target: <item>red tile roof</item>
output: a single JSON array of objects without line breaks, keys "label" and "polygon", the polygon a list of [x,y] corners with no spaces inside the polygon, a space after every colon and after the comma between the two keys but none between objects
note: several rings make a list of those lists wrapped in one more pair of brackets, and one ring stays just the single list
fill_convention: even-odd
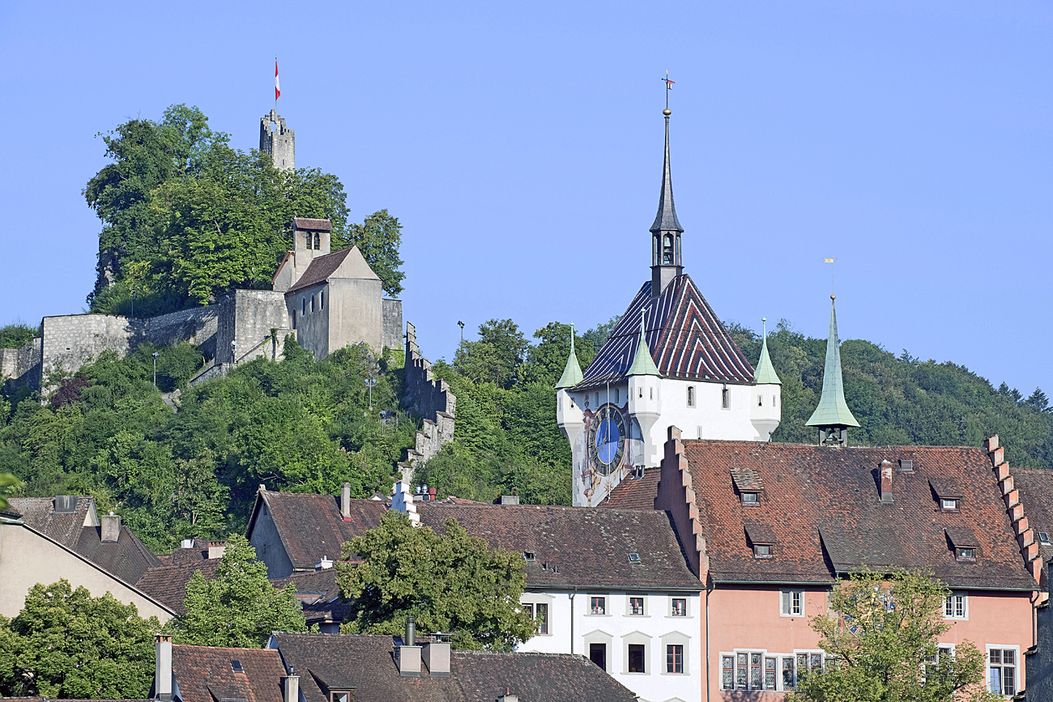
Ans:
[{"label": "red tile roof", "polygon": [[326,282],[340,266],[352,248],[347,248],[313,258],[307,269],[303,274],[287,292],[291,292]]},{"label": "red tile roof", "polygon": [[221,559],[182,562],[174,565],[163,565],[148,569],[136,584],[137,588],[164,604],[178,614],[184,613],[184,604],[187,584],[195,572],[201,572],[206,579],[214,578]]},{"label": "red tile roof", "polygon": [[[227,648],[181,645],[174,645],[173,650],[173,675],[178,686],[178,693],[183,702],[216,702],[222,700],[244,700],[248,702],[282,702],[281,677],[286,673],[277,650],[269,649]],[[235,672],[232,666],[233,661],[239,662],[243,672]]]},{"label": "red tile roof", "polygon": [[1020,498],[1024,513],[1035,533],[1035,538],[1039,543],[1041,554],[1048,564],[1053,560],[1053,544],[1041,544],[1041,536],[1043,532],[1053,540],[1053,470],[1046,468],[1030,468],[1010,467],[1010,474],[1013,478],[1015,486],[1020,492]]},{"label": "red tile roof", "polygon": [[297,230],[318,231],[331,231],[332,225],[330,219],[304,218],[297,217],[293,219],[294,228]]},{"label": "red tile roof", "polygon": [[[835,575],[863,568],[916,568],[929,570],[952,587],[994,590],[1035,590],[1035,582],[1026,569],[988,455],[980,448],[942,447],[861,447],[835,448],[810,445],[728,441],[690,440],[682,442],[691,475],[712,575],[717,582],[831,582]],[[743,505],[735,491],[732,470],[752,469],[765,486],[759,505]],[[913,460],[914,473],[893,473],[893,502],[881,503],[878,496],[878,468],[884,459],[895,464],[898,459]],[[954,482],[962,494],[959,512],[943,512],[929,484],[930,479]],[[745,533],[757,525],[769,530],[774,541],[771,559],[754,559]],[[948,540],[948,532],[964,539],[962,529],[968,529],[978,548],[976,563],[958,562]]]},{"label": "red tile roof", "polygon": [[653,510],[661,470],[657,468],[652,468],[645,471],[644,476],[639,479],[623,479],[611,492],[608,498],[601,503],[600,507],[628,509]]}]

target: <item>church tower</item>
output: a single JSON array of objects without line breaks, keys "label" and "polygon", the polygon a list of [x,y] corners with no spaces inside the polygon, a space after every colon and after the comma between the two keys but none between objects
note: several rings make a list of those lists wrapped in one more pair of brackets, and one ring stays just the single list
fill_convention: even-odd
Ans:
[{"label": "church tower", "polygon": [[820,445],[837,446],[847,446],[847,428],[860,426],[848,406],[844,394],[835,305],[835,295],[831,294],[831,308],[822,389],[818,406],[805,425],[818,428]]},{"label": "church tower", "polygon": [[261,118],[259,147],[260,151],[271,155],[273,165],[280,170],[295,170],[295,132],[288,127],[284,118],[273,109]]},{"label": "church tower", "polygon": [[663,175],[657,214],[650,229],[652,249],[652,280],[651,291],[652,297],[658,297],[673,279],[683,273],[681,245],[681,237],[684,231],[677,218],[673,196],[670,159],[670,121],[671,111],[667,106],[663,111],[665,127]]}]

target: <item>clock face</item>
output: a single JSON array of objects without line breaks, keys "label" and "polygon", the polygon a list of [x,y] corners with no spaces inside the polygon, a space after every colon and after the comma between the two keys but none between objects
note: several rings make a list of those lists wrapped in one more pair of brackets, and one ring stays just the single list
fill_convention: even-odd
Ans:
[{"label": "clock face", "polygon": [[624,440],[626,436],[625,422],[621,412],[615,407],[609,404],[601,407],[593,417],[589,432],[589,449],[593,465],[604,475],[608,475],[616,469],[621,464],[624,452]]}]

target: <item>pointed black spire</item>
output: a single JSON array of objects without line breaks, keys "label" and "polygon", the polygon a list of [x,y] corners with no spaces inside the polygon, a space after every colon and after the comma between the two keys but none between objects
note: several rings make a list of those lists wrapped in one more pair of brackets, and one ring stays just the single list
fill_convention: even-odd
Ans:
[{"label": "pointed black spire", "polygon": [[663,112],[665,123],[665,136],[663,174],[658,210],[653,224],[649,230],[653,233],[665,231],[674,231],[680,233],[684,231],[677,218],[673,196],[670,160],[670,119],[671,111],[667,107]]}]

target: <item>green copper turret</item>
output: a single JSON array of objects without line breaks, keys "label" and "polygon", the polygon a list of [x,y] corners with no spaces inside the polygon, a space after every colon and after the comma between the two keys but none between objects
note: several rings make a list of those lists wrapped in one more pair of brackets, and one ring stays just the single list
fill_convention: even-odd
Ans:
[{"label": "green copper turret", "polygon": [[575,353],[574,340],[575,337],[573,325],[571,325],[570,336],[570,351],[564,371],[557,384],[555,389],[567,389],[575,386],[583,380],[583,374],[580,365]]},{"label": "green copper turret", "polygon": [[755,370],[754,380],[757,385],[768,384],[781,385],[781,381],[776,372],[770,358],[767,346],[766,317],[762,321],[763,327],[762,346],[758,363]]},{"label": "green copper turret", "polygon": [[845,402],[836,318],[835,296],[831,294],[831,313],[821,396],[817,408],[805,425],[819,428],[820,434],[820,442],[824,444],[847,445],[847,427],[856,427],[860,426]]},{"label": "green copper turret", "polygon": [[634,359],[626,374],[628,376],[645,376],[647,375],[660,377],[660,373],[651,356],[646,338],[645,314],[645,310],[641,309],[640,335]]}]

